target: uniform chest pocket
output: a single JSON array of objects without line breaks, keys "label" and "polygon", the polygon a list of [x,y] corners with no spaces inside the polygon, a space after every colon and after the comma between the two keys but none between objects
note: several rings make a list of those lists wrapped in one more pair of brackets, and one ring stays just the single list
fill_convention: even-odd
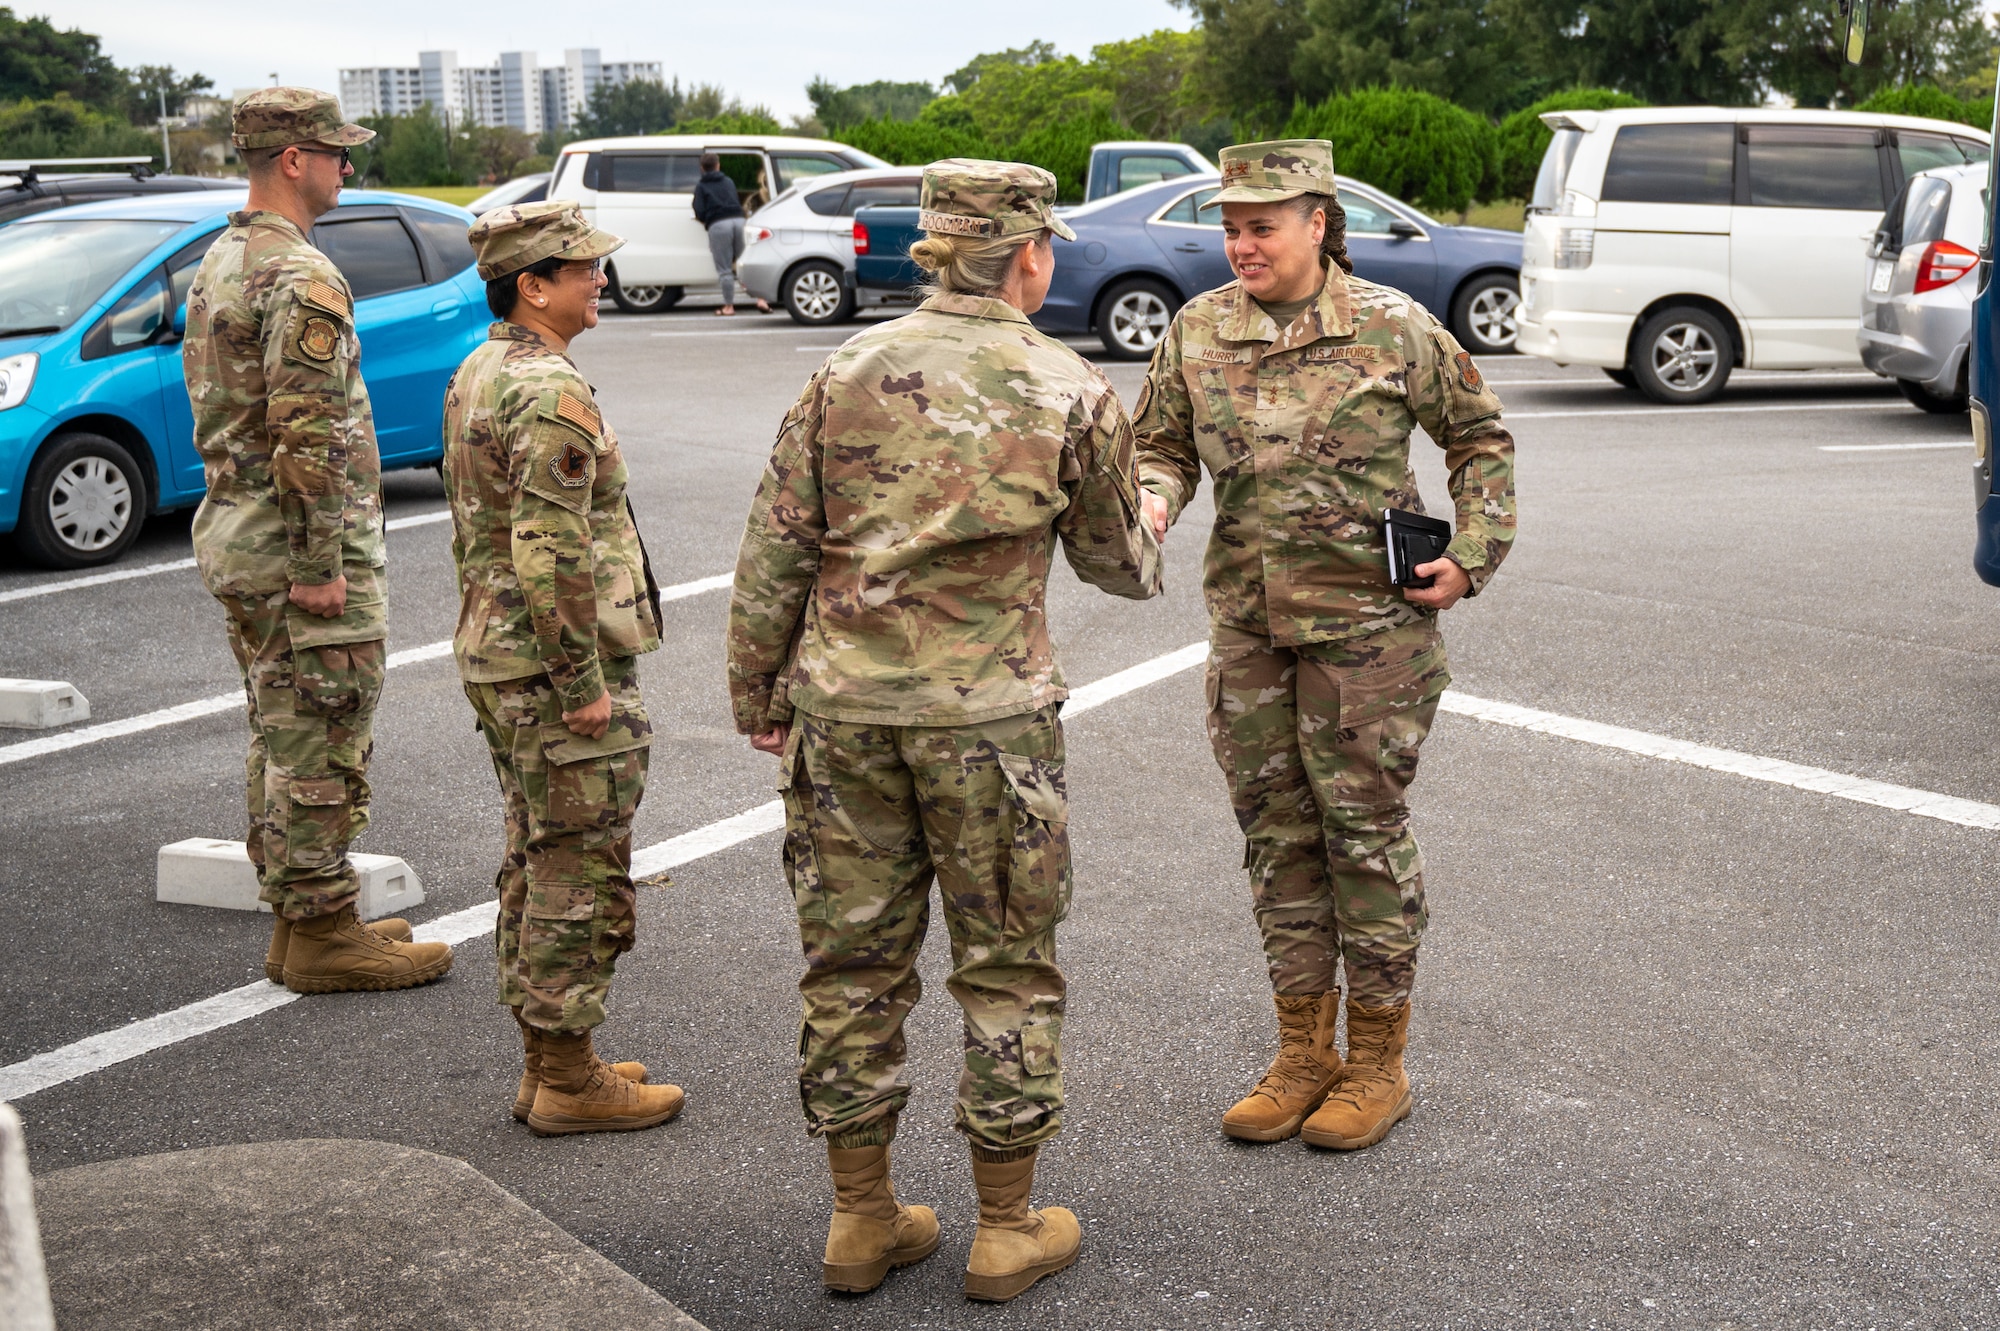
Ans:
[{"label": "uniform chest pocket", "polygon": [[1247,366],[1201,365],[1195,373],[1191,398],[1194,416],[1196,450],[1211,476],[1224,476],[1249,459],[1251,452],[1246,429],[1237,409],[1236,395],[1240,382],[1251,394],[1255,392],[1254,372]]},{"label": "uniform chest pocket", "polygon": [[1382,444],[1405,440],[1413,422],[1398,376],[1393,378],[1381,371],[1382,367],[1335,360],[1309,367],[1321,390],[1314,396],[1296,446],[1297,454],[1341,471],[1359,474],[1366,471]]}]

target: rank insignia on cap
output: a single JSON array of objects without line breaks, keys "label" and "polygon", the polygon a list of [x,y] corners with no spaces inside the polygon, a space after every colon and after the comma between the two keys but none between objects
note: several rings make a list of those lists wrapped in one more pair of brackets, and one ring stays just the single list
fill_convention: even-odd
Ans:
[{"label": "rank insignia on cap", "polygon": [[300,335],[299,344],[301,352],[314,360],[331,361],[339,348],[339,331],[332,321],[324,317],[314,316],[306,320]]},{"label": "rank insignia on cap", "polygon": [[550,470],[557,483],[565,488],[582,488],[589,483],[591,455],[574,443],[565,443],[561,454],[550,462]]},{"label": "rank insignia on cap", "polygon": [[1460,382],[1464,389],[1469,392],[1479,392],[1483,386],[1483,378],[1475,363],[1472,354],[1466,351],[1459,351],[1454,358]]}]

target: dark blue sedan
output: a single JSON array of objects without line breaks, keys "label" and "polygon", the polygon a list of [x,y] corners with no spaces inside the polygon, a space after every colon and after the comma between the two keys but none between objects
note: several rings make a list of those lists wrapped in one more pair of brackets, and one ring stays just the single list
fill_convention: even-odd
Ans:
[{"label": "dark blue sedan", "polygon": [[[1063,213],[1078,240],[1060,248],[1050,292],[1034,324],[1054,333],[1096,332],[1111,357],[1147,359],[1177,309],[1188,297],[1232,281],[1218,209],[1197,210],[1219,187],[1218,176],[1186,176],[1124,193]],[[1444,224],[1366,184],[1340,177],[1337,195],[1347,214],[1347,245],[1357,276],[1401,290],[1446,320],[1459,340],[1477,355],[1512,351],[1523,238],[1518,232]]]}]

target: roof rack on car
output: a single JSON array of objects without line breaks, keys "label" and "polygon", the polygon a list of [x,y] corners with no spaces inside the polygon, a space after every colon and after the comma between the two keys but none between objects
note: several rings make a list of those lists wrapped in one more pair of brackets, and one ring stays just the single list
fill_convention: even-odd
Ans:
[{"label": "roof rack on car", "polygon": [[17,176],[22,184],[33,182],[40,171],[47,169],[65,169],[75,167],[124,166],[135,179],[145,179],[155,174],[151,167],[152,158],[148,156],[118,156],[110,157],[13,159],[0,160],[0,175]]}]

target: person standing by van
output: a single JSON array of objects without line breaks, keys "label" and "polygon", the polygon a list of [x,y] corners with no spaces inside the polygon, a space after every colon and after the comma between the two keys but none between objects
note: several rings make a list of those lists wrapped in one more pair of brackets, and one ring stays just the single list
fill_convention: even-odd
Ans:
[{"label": "person standing by van", "polygon": [[[1448,676],[1437,614],[1484,586],[1511,545],[1515,526],[1512,438],[1501,424],[1501,403],[1449,332],[1404,293],[1351,277],[1329,141],[1295,140],[1232,146],[1221,153],[1225,251],[1238,280],[1189,301],[1158,344],[1135,414],[1143,501],[1158,534],[1186,507],[1206,466],[1214,484],[1215,524],[1205,559],[1204,597],[1211,613],[1207,729],[1246,840],[1246,862],[1276,1004],[1281,1049],[1265,1077],[1221,1119],[1225,1134],[1270,1143],[1301,1134],[1313,1146],[1352,1150],[1377,1143],[1412,1107],[1403,1061],[1418,944],[1427,920],[1419,849],[1410,829],[1407,790]],[[1391,586],[1383,533],[1386,509],[1422,510],[1409,459],[1410,432],[1418,423],[1445,451],[1458,523],[1443,557],[1413,569],[1433,586]],[[1342,965],[1347,977],[1348,1062],[1344,1066],[1336,1041]]]},{"label": "person standing by van", "polygon": [[[719,155],[705,151],[699,160],[702,173],[693,197],[693,216],[706,228],[710,251],[723,301],[716,313],[722,317],[736,314],[733,301],[735,286],[734,265],[744,250],[745,211],[734,183],[720,169]],[[759,313],[770,313],[770,307],[763,298],[756,298]]]}]

